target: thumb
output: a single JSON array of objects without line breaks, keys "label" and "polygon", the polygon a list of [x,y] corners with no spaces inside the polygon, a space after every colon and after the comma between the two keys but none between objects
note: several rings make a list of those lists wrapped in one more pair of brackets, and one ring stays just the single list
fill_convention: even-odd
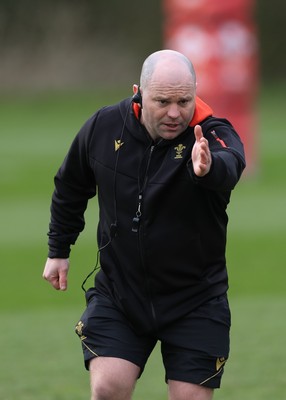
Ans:
[{"label": "thumb", "polygon": [[196,125],[194,129],[194,133],[196,141],[199,142],[202,137],[203,137],[203,133],[202,129],[200,125]]}]

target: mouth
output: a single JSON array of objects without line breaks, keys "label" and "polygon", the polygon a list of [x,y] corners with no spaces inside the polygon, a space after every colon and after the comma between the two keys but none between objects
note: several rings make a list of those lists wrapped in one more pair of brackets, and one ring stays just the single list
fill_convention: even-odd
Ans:
[{"label": "mouth", "polygon": [[165,123],[164,125],[170,130],[177,130],[180,125],[177,123]]}]

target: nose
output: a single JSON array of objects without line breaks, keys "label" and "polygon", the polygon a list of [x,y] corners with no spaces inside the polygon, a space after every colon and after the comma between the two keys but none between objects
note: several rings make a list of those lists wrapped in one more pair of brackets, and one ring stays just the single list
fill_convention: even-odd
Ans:
[{"label": "nose", "polygon": [[174,103],[173,103],[169,105],[168,110],[168,116],[173,119],[177,118],[180,114],[180,112],[178,104]]}]

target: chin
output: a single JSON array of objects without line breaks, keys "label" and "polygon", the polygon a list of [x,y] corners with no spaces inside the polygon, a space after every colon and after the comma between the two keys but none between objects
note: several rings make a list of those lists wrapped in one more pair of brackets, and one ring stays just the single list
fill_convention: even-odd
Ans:
[{"label": "chin", "polygon": [[166,132],[161,136],[166,140],[170,140],[174,139],[179,136],[182,132]]}]

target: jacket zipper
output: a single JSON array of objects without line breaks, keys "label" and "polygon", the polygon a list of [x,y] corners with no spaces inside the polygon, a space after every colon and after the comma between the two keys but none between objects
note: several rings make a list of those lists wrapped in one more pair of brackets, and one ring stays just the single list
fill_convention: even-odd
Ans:
[{"label": "jacket zipper", "polygon": [[142,239],[140,231],[142,230],[140,225],[142,214],[142,210],[141,210],[143,199],[144,192],[148,181],[148,174],[151,160],[154,149],[157,146],[152,144],[149,154],[143,183],[140,189],[139,187],[138,204],[136,214],[134,218],[133,217],[132,231],[138,234],[139,249],[140,253],[141,263],[145,273],[147,291],[149,296],[149,303],[154,324],[156,327],[156,319],[157,319],[154,306],[152,299],[152,293],[150,280],[148,276],[148,271],[146,265],[144,261],[143,248],[141,240]]}]

